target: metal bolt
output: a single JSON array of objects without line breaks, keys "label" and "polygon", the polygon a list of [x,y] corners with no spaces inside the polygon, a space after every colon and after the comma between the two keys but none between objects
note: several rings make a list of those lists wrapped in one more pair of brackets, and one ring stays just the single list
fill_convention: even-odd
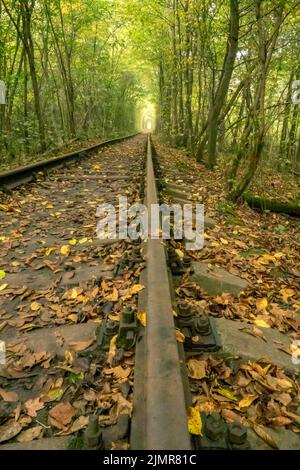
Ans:
[{"label": "metal bolt", "polygon": [[123,322],[129,324],[129,323],[133,323],[134,319],[134,315],[133,311],[131,307],[127,307],[127,308],[123,310]]},{"label": "metal bolt", "polygon": [[220,440],[223,438],[226,428],[225,424],[224,423],[218,414],[213,414],[211,415],[210,415],[206,418],[205,427],[206,434],[208,438],[214,441]]},{"label": "metal bolt", "polygon": [[192,317],[193,315],[191,307],[187,302],[179,302],[178,305],[179,315],[182,317],[187,319]]},{"label": "metal bolt", "polygon": [[247,439],[247,429],[241,424],[237,422],[233,422],[235,423],[231,423],[228,427],[229,439],[232,444],[240,445],[245,444],[245,443]]},{"label": "metal bolt", "polygon": [[119,327],[119,323],[115,321],[111,320],[107,320],[106,325],[105,323],[104,334],[107,336],[112,336],[118,332]]},{"label": "metal bolt", "polygon": [[197,333],[198,333],[204,336],[209,335],[211,331],[210,325],[208,317],[202,316],[197,318],[196,318],[194,323],[194,327]]},{"label": "metal bolt", "polygon": [[89,421],[88,426],[84,434],[84,439],[85,447],[89,449],[100,449],[104,447],[103,443],[101,430],[99,429],[99,425],[98,416],[94,415],[89,416]]},{"label": "metal bolt", "polygon": [[188,256],[184,256],[183,261],[184,266],[188,268],[189,267],[191,266],[191,258]]}]

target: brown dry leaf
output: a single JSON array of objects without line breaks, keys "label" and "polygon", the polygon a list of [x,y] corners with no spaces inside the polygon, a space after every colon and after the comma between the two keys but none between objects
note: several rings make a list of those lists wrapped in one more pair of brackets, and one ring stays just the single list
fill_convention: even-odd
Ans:
[{"label": "brown dry leaf", "polygon": [[279,448],[277,444],[273,438],[267,433],[263,427],[255,424],[252,425],[254,432],[271,447],[274,449],[278,450]]},{"label": "brown dry leaf", "polygon": [[71,428],[66,432],[61,433],[60,435],[68,435],[73,434],[87,427],[88,425],[89,420],[88,416],[80,416],[73,422]]},{"label": "brown dry leaf", "polygon": [[295,414],[296,413],[289,412],[285,410],[283,410],[284,414],[288,417],[292,419],[294,422],[300,426],[300,416]]},{"label": "brown dry leaf", "polygon": [[273,377],[269,375],[269,376],[266,377],[266,382],[273,388],[279,391],[284,391],[291,390],[293,387],[293,382],[287,379],[279,379],[275,377]]},{"label": "brown dry leaf", "polygon": [[244,328],[239,328],[239,331],[241,331],[252,336],[259,338],[266,342],[267,342],[266,338],[264,336],[262,331],[255,327],[251,328],[247,328],[243,327]]},{"label": "brown dry leaf", "polygon": [[70,349],[75,350],[73,351],[79,352],[83,351],[89,348],[95,341],[95,339],[92,339],[92,340],[77,342],[73,342],[69,343]]},{"label": "brown dry leaf", "polygon": [[289,418],[281,416],[273,418],[270,421],[271,423],[274,427],[287,426],[292,423],[292,420]]},{"label": "brown dry leaf", "polygon": [[176,340],[180,343],[184,343],[185,341],[185,337],[184,335],[180,330],[176,329],[175,332],[176,336]]},{"label": "brown dry leaf", "polygon": [[64,427],[65,426],[69,424],[72,420],[73,416],[74,416],[76,411],[74,407],[69,403],[60,403],[57,405],[49,411],[49,416],[54,419],[56,423]]},{"label": "brown dry leaf", "polygon": [[248,408],[258,397],[258,395],[249,395],[249,396],[242,399],[238,404],[239,408]]},{"label": "brown dry leaf", "polygon": [[17,441],[20,442],[30,442],[36,439],[39,439],[42,435],[44,430],[42,426],[37,425],[37,426],[30,428],[21,432],[17,437]]},{"label": "brown dry leaf", "polygon": [[38,398],[26,401],[24,404],[27,411],[27,414],[32,417],[36,417],[37,415],[37,413],[36,412],[44,408],[45,404],[40,401],[40,397],[38,397]]},{"label": "brown dry leaf", "polygon": [[23,425],[19,422],[15,422],[15,420],[8,420],[4,425],[0,426],[0,443],[7,441],[15,437],[22,431],[23,427]]},{"label": "brown dry leaf", "polygon": [[114,335],[116,336],[113,336],[110,342],[109,353],[108,352],[108,357],[107,361],[110,366],[112,365],[112,363],[117,351],[116,343],[117,341],[118,335]]},{"label": "brown dry leaf", "polygon": [[198,360],[194,359],[190,359],[188,362],[188,374],[190,378],[202,380],[205,376],[206,378],[206,372],[207,362],[205,361]]},{"label": "brown dry leaf", "polygon": [[0,395],[5,402],[17,402],[19,398],[17,393],[15,392],[8,392],[1,388],[0,389]]},{"label": "brown dry leaf", "polygon": [[128,369],[124,369],[120,366],[117,366],[117,367],[109,369],[105,369],[104,372],[105,373],[108,375],[113,375],[117,380],[126,378],[130,375],[131,371],[131,369],[127,368]]}]

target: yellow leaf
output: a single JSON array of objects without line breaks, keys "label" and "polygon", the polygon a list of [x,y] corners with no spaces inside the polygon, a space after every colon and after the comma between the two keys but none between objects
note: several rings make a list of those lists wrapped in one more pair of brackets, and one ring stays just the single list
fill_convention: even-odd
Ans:
[{"label": "yellow leaf", "polygon": [[188,374],[191,378],[200,380],[204,378],[206,375],[206,361],[203,361],[195,359],[190,359],[188,362]]},{"label": "yellow leaf", "polygon": [[48,256],[55,250],[55,247],[50,247],[45,250],[45,255]]},{"label": "yellow leaf", "polygon": [[47,399],[48,397],[50,401],[54,401],[59,400],[61,399],[64,393],[64,390],[61,388],[55,388],[51,390],[50,390],[47,395]]},{"label": "yellow leaf", "polygon": [[0,205],[0,210],[7,212],[9,209],[7,205],[1,204]]},{"label": "yellow leaf", "polygon": [[265,254],[257,259],[257,261],[259,264],[266,265],[270,263],[271,262],[276,262],[276,257],[268,254]]},{"label": "yellow leaf", "polygon": [[201,416],[198,410],[195,408],[190,407],[188,411],[188,429],[189,433],[193,435],[202,436],[202,421]]},{"label": "yellow leaf", "polygon": [[185,336],[182,332],[177,329],[176,330],[176,340],[180,343],[184,343],[185,341]]},{"label": "yellow leaf", "polygon": [[70,247],[67,245],[65,245],[61,247],[60,252],[63,255],[68,256],[70,253]]},{"label": "yellow leaf", "polygon": [[264,328],[270,328],[270,325],[268,324],[263,320],[256,319],[258,320],[254,320],[256,321],[254,322],[256,326]]},{"label": "yellow leaf", "polygon": [[73,239],[69,241],[69,244],[73,246],[74,246],[79,242],[75,239]]},{"label": "yellow leaf", "polygon": [[134,295],[141,291],[146,287],[140,284],[137,284],[133,286],[130,290],[130,294],[133,295]]},{"label": "yellow leaf", "polygon": [[216,392],[221,395],[233,401],[237,401],[237,398],[229,391],[225,389],[217,389]]},{"label": "yellow leaf", "polygon": [[257,399],[257,395],[250,395],[250,396],[243,398],[239,403],[239,408],[247,408]]},{"label": "yellow leaf", "polygon": [[137,318],[142,325],[142,326],[146,327],[147,323],[147,316],[146,312],[139,311],[137,314]]},{"label": "yellow leaf", "polygon": [[72,365],[74,360],[72,353],[70,351],[66,350],[65,353],[65,358],[66,362],[70,365]]},{"label": "yellow leaf", "polygon": [[50,204],[46,206],[46,209],[53,209],[53,205]]},{"label": "yellow leaf", "polygon": [[8,287],[8,284],[4,284],[0,285],[0,292],[4,290]]},{"label": "yellow leaf", "polygon": [[172,311],[173,317],[177,318],[178,316],[177,312],[174,310]]},{"label": "yellow leaf", "polygon": [[105,300],[113,302],[117,302],[119,297],[118,291],[114,286],[113,291],[113,293],[105,297]]},{"label": "yellow leaf", "polygon": [[221,245],[219,243],[215,242],[211,242],[211,247],[218,247]]},{"label": "yellow leaf", "polygon": [[178,255],[181,260],[183,260],[184,256],[184,253],[179,249],[177,249],[175,250],[177,255]]},{"label": "yellow leaf", "polygon": [[80,240],[79,239],[79,244],[85,244],[88,240],[88,238],[84,238]]},{"label": "yellow leaf", "polygon": [[284,288],[280,290],[280,293],[286,303],[288,303],[289,299],[295,295],[295,291],[292,289],[288,288]]},{"label": "yellow leaf", "polygon": [[0,270],[0,280],[5,278],[6,274],[4,270]]},{"label": "yellow leaf", "polygon": [[75,314],[69,314],[67,318],[72,321],[75,322],[77,322],[78,318],[79,317]]},{"label": "yellow leaf", "polygon": [[268,300],[265,298],[261,299],[258,299],[256,303],[256,306],[259,311],[264,311],[268,306]]},{"label": "yellow leaf", "polygon": [[35,302],[31,303],[31,310],[34,311],[39,311],[41,307],[41,306],[38,302]]},{"label": "yellow leaf", "polygon": [[224,245],[228,245],[229,243],[226,239],[222,238],[220,238],[221,243]]},{"label": "yellow leaf", "polygon": [[76,288],[73,288],[70,295],[70,298],[73,300],[77,299],[78,295],[77,290]]},{"label": "yellow leaf", "polygon": [[95,165],[94,168],[94,170],[98,171],[102,170],[101,169],[100,165]]}]

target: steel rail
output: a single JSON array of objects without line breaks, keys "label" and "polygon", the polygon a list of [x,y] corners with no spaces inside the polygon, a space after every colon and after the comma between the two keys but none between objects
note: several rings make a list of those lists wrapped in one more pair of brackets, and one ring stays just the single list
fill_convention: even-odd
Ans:
[{"label": "steel rail", "polygon": [[[175,334],[175,329],[168,271],[165,248],[161,240],[149,238],[145,244],[146,256],[146,271],[141,275],[147,287],[141,296],[140,303],[147,313],[147,324],[143,336],[138,342],[136,354],[136,363],[134,393],[134,407],[131,438],[131,448],[135,450],[139,449],[154,450],[191,450],[191,443],[187,423],[187,410],[178,347]],[[157,190],[152,158],[151,145],[151,140],[149,135],[147,151],[146,192],[145,200],[149,215],[151,212],[151,204],[158,204]]]},{"label": "steel rail", "polygon": [[100,142],[89,147],[82,148],[70,153],[64,154],[47,160],[43,160],[26,166],[17,168],[6,172],[0,173],[0,189],[12,189],[20,185],[31,181],[36,172],[57,167],[65,163],[71,162],[79,158],[84,158],[90,153],[106,146],[121,142],[136,136],[137,133],[134,134]]}]

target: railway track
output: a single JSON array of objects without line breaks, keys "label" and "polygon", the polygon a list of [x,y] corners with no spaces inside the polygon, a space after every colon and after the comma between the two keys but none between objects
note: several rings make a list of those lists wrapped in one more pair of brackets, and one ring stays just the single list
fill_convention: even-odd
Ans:
[{"label": "railway track", "polygon": [[[191,449],[191,440],[187,426],[187,405],[183,383],[184,361],[180,360],[174,325],[171,287],[165,247],[160,240],[148,240],[143,247],[140,242],[95,240],[93,236],[97,223],[95,217],[97,205],[104,202],[118,206],[117,196],[127,194],[130,203],[141,202],[144,196],[147,207],[158,202],[150,137],[131,137],[105,144],[0,175],[0,182],[3,192],[1,207],[2,250],[0,267],[5,276],[1,289],[1,326],[0,339],[6,343],[6,364],[1,370],[1,389],[5,391],[4,398],[11,398],[15,401],[1,402],[2,421],[9,440],[4,435],[0,441],[21,440],[20,444],[6,444],[22,448],[22,434],[39,431],[43,438],[36,442],[37,448],[65,447],[66,439],[52,436],[67,433],[68,424],[57,422],[52,410],[63,404],[62,412],[79,421],[79,430],[87,428],[86,416],[105,406],[125,408],[125,420],[120,412],[119,423],[104,413],[99,422],[108,429],[101,441],[104,447],[110,448],[114,439],[109,436],[117,433],[122,441],[129,441],[132,449]],[[146,312],[147,328],[140,327],[136,340],[135,370],[131,370],[134,345],[126,344],[118,348],[114,358],[106,359],[112,353],[111,342],[118,332],[118,324],[124,325],[123,311]],[[19,411],[20,432],[9,432],[12,417],[18,404]],[[79,416],[78,401],[73,397],[80,397],[87,402],[84,416]],[[121,396],[121,404],[108,394],[123,387],[127,389]],[[94,438],[89,427],[85,444],[89,447]],[[131,427],[128,420],[132,399],[134,402]],[[89,377],[91,365],[95,368],[93,377]],[[135,285],[140,298],[133,294]],[[96,346],[93,340],[96,327]],[[97,153],[103,146],[107,149]]]},{"label": "railway track", "polygon": [[[226,425],[219,415],[200,412],[193,408],[193,385],[189,381],[186,364],[187,358],[202,357],[218,351],[220,345],[213,320],[193,309],[187,298],[178,296],[178,278],[187,279],[192,270],[191,258],[185,248],[184,241],[152,239],[145,240],[116,239],[100,240],[95,235],[97,223],[97,206],[110,203],[120,213],[120,196],[127,196],[129,205],[144,202],[149,212],[152,205],[168,201],[181,205],[186,202],[176,180],[166,180],[150,136],[138,135],[105,143],[80,152],[0,175],[1,246],[0,259],[0,340],[6,343],[6,362],[0,368],[0,449],[63,449],[68,448],[152,450],[248,449],[247,432],[241,424]],[[206,218],[205,225],[209,227],[213,220]]]}]

